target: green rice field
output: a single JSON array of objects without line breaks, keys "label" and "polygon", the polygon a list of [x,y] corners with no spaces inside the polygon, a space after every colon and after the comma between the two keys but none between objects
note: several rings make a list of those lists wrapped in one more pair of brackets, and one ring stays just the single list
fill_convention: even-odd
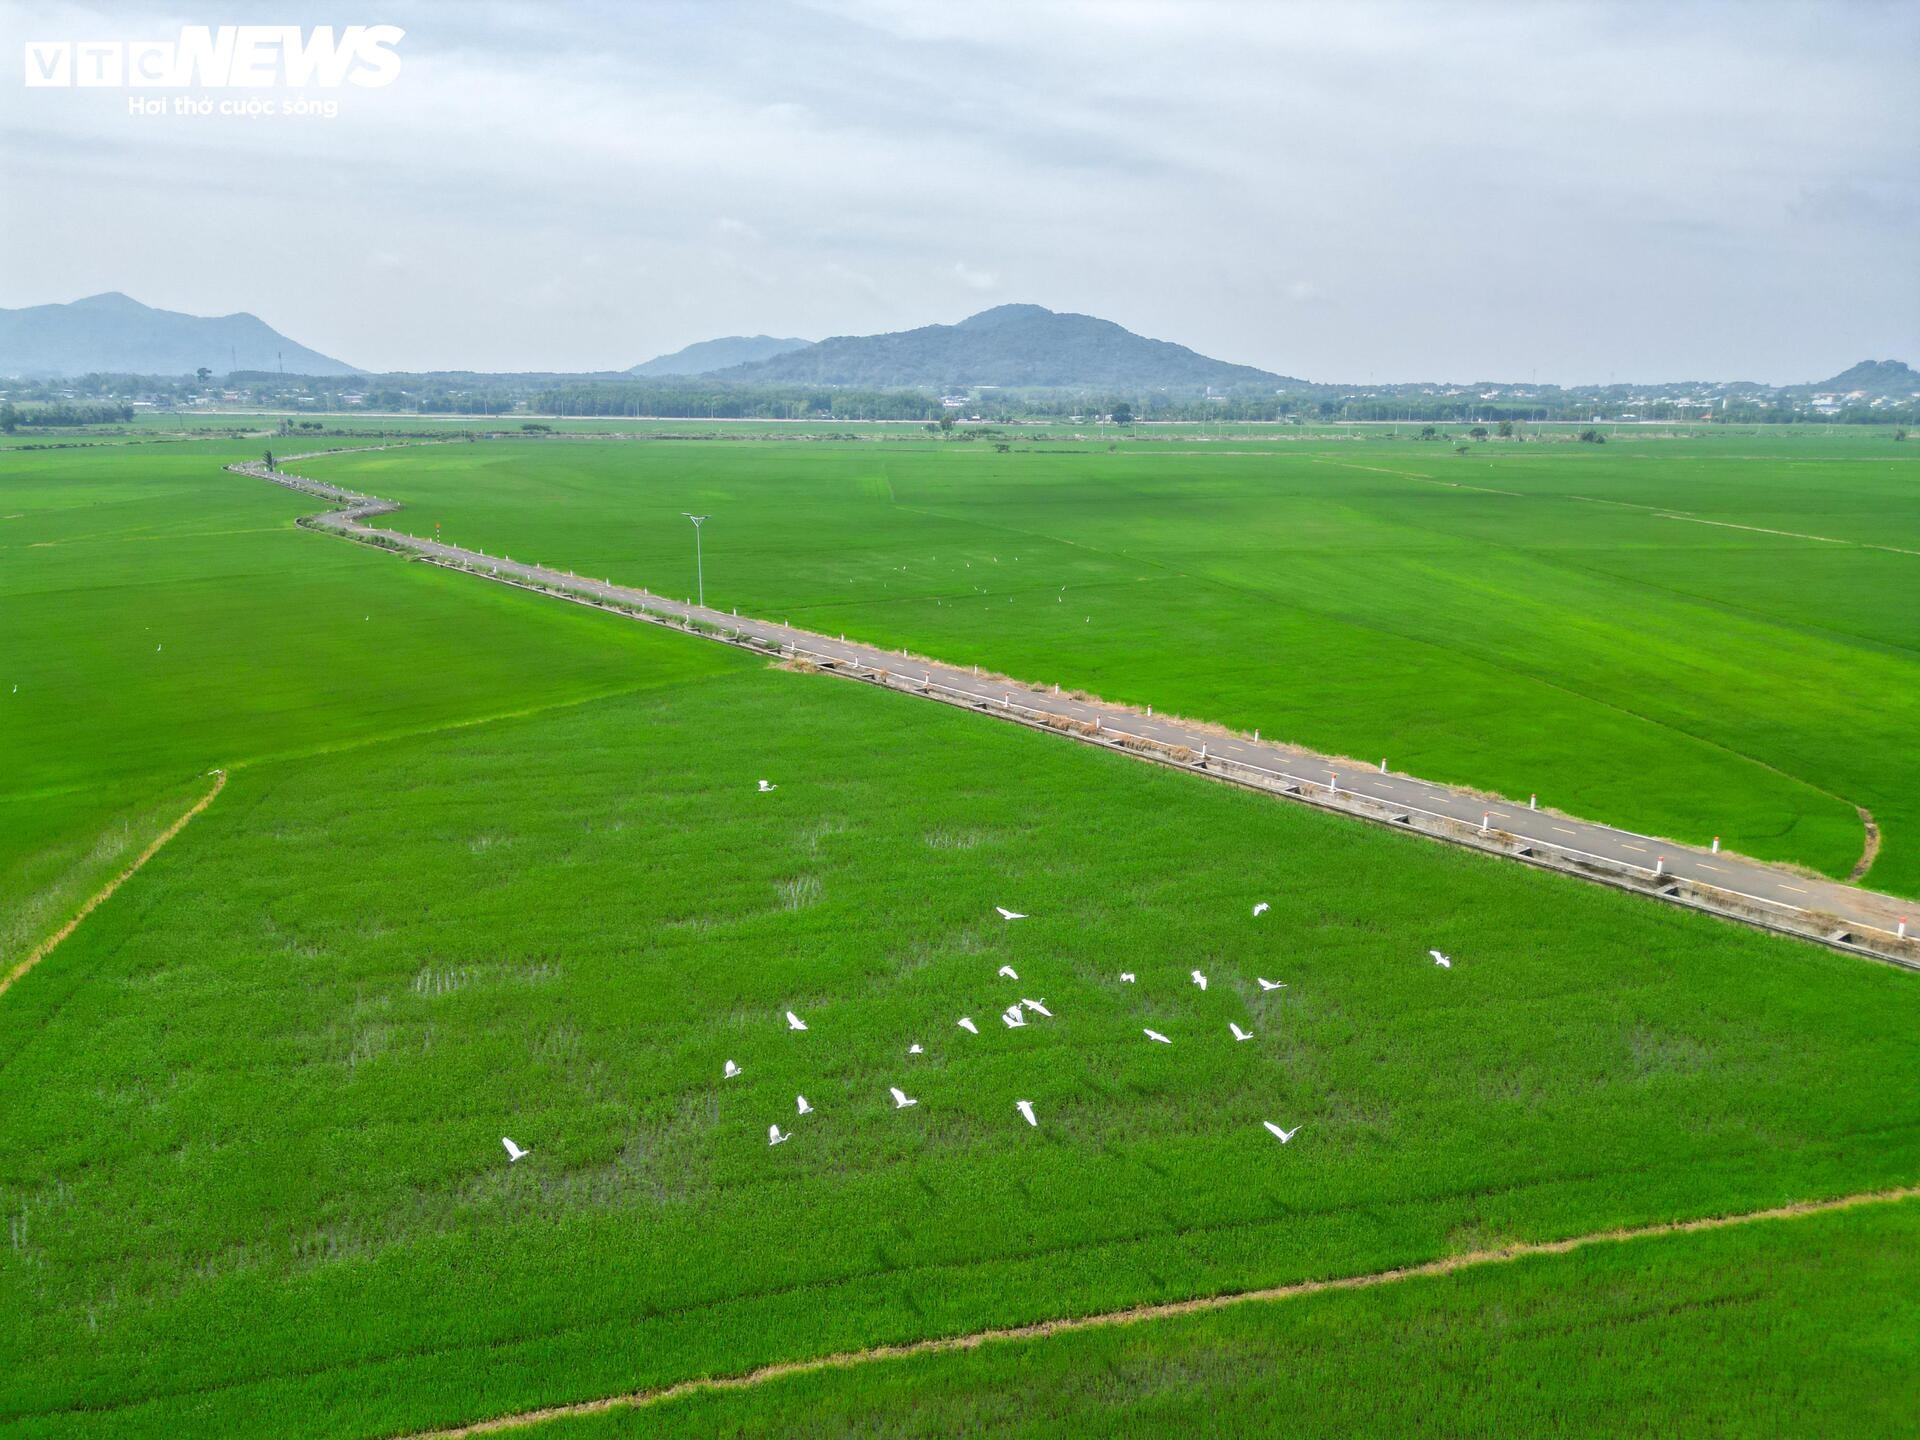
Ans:
[{"label": "green rice field", "polygon": [[1618,825],[1847,877],[1866,859],[1866,811],[1883,838],[1868,884],[1920,895],[1920,568],[1920,451],[1878,433],[1660,436],[1596,446],[1551,439],[1472,445],[1467,454],[1374,432],[1263,440],[1182,435],[1119,442],[1019,439],[1003,454],[987,443],[503,443],[421,447],[303,462],[311,474],[408,502],[399,526],[680,596],[693,590],[692,537],[681,511],[706,514],[707,598],[755,614],[1252,730],[1442,781],[1473,785]]},{"label": "green rice field", "polygon": [[[386,1436],[865,1347],[1405,1265],[1497,1246],[1907,1186],[1920,1177],[1920,993],[1911,974],[1249,794],[296,529],[304,498],[219,469],[251,444],[191,442],[0,454],[0,905],[10,963],[227,769],[222,795],[0,1002],[0,1436]],[[1482,498],[1416,479],[1417,446],[1320,438],[1301,449],[995,450],[924,442],[466,444],[314,461],[310,472],[411,501],[401,526],[662,587],[688,569],[681,508],[709,507],[708,599],[922,648],[1351,750],[1397,740],[1396,766],[1560,765],[1569,810],[1638,795],[1571,742],[1579,727],[1679,776],[1700,756],[1725,807],[1798,858],[1845,873],[1860,845],[1854,791],[1736,751],[1816,742],[1750,668],[1769,647],[1822,675],[1902,675],[1901,616],[1846,595],[1839,565],[1770,588],[1758,540],[1568,495],[1680,506],[1625,455],[1562,444],[1459,463],[1528,499]],[[1894,1434],[1915,1369],[1910,1203],[1544,1257],[1430,1280],[808,1377],[529,1433],[1156,1434],[1200,1398],[1218,1433],[1409,1431]],[[1701,514],[1849,535],[1848,556],[1901,565],[1894,447],[1848,436],[1768,460],[1834,493],[1796,518],[1789,479],[1734,503],[1739,457],[1701,441]],[[1900,749],[1858,683],[1818,701],[1879,756],[1889,867],[1900,858]],[[1628,712],[1671,704],[1679,678],[1755,707],[1710,744]],[[1438,711],[1470,675],[1512,699],[1560,695],[1556,733],[1531,736],[1502,706]],[[1449,583],[1499,554],[1509,622],[1477,629]],[[1525,646],[1568,659],[1615,707],[1527,675]],[[1597,597],[1667,595],[1639,649]],[[1408,1385],[1363,1414],[1384,1367]],[[1660,527],[1696,537],[1692,577]],[[1586,615],[1547,583],[1585,584]]]}]

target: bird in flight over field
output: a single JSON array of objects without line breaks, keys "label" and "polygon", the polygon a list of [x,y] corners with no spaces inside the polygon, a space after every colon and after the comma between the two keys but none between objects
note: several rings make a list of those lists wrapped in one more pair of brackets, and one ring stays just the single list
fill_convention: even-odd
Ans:
[{"label": "bird in flight over field", "polygon": [[1121,983],[1126,983],[1130,984],[1135,983],[1136,978],[1134,972],[1121,972],[1119,978]]},{"label": "bird in flight over field", "polygon": [[1290,1130],[1283,1129],[1272,1121],[1263,1121],[1264,1127],[1284,1144],[1289,1142],[1301,1127],[1297,1126]]},{"label": "bird in flight over field", "polygon": [[1190,972],[1194,984],[1203,991],[1207,990],[1208,980],[1205,974],[1197,969]]},{"label": "bird in flight over field", "polygon": [[793,1011],[787,1010],[786,1017],[789,1031],[802,1032],[809,1028]]},{"label": "bird in flight over field", "polygon": [[1149,1028],[1142,1031],[1150,1041],[1163,1044],[1171,1044],[1170,1040],[1162,1034]]},{"label": "bird in flight over field", "polygon": [[963,1029],[972,1034],[978,1035],[977,1027],[970,1017],[962,1017],[956,1022],[958,1027]]},{"label": "bird in flight over field", "polygon": [[1263,991],[1271,991],[1287,987],[1285,982],[1275,982],[1262,977],[1256,977],[1260,986]]},{"label": "bird in flight over field", "polygon": [[1015,980],[1017,981],[1019,977],[1010,965],[1002,965],[997,972],[1000,977]]},{"label": "bird in flight over field", "polygon": [[917,1099],[906,1095],[899,1087],[890,1087],[890,1093],[896,1109],[904,1109],[918,1104]]},{"label": "bird in flight over field", "polygon": [[1429,953],[1438,967],[1451,969],[1452,961],[1450,956],[1436,949],[1431,949]]},{"label": "bird in flight over field", "polygon": [[802,1115],[812,1113],[813,1107],[804,1095],[796,1095],[796,1113]]},{"label": "bird in flight over field", "polygon": [[761,778],[758,782],[758,789],[759,793],[768,793],[774,791],[778,787],[773,783]]},{"label": "bird in flight over field", "polygon": [[1236,1023],[1230,1022],[1230,1030],[1236,1042],[1243,1042],[1252,1038],[1251,1032],[1246,1031]]},{"label": "bird in flight over field", "polygon": [[742,1073],[741,1069],[734,1060],[729,1059],[724,1062],[723,1078],[734,1078]]},{"label": "bird in flight over field", "polygon": [[502,1137],[502,1143],[511,1165],[530,1153],[519,1146],[510,1138]]},{"label": "bird in flight over field", "polygon": [[791,1138],[791,1134],[782,1132],[776,1123],[769,1126],[769,1146],[777,1146]]},{"label": "bird in flight over field", "polygon": [[919,1055],[924,1053],[922,1045],[917,1042],[910,1044],[907,1054],[912,1055]]},{"label": "bird in flight over field", "polygon": [[1051,1019],[1051,1012],[1042,1001],[1027,999],[1023,997],[1020,1004],[1028,1010]]},{"label": "bird in flight over field", "polygon": [[1012,921],[1028,918],[1026,914],[1020,912],[1016,912],[1001,906],[995,906],[996,910],[1003,920]]},{"label": "bird in flight over field", "polygon": [[1269,903],[1263,901],[1257,903],[1253,906],[1252,913],[1255,918],[1269,910]]},{"label": "bird in flight over field", "polygon": [[1015,1004],[1009,1007],[1001,1016],[1004,1024],[1009,1028],[1022,1028],[1026,1023],[1025,1016],[1019,1005]]},{"label": "bird in flight over field", "polygon": [[1037,1127],[1037,1121],[1031,1101],[1022,1099],[1016,1102],[1016,1108],[1030,1126]]}]

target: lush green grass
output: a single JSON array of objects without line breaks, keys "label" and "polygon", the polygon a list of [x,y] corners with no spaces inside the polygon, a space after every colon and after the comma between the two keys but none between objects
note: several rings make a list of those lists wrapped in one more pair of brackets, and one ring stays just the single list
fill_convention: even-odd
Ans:
[{"label": "lush green grass", "polygon": [[[746,655],[293,529],[302,498],[218,471],[224,449],[186,445],[0,456],[0,650],[19,677],[0,675],[0,895],[48,921],[200,791],[213,764],[234,770],[222,797],[0,1005],[0,1435],[373,1435],[888,1341],[1388,1266],[1498,1243],[1910,1183],[1920,1171],[1920,992],[1908,975],[1166,773],[895,695],[767,668]],[[1829,1306],[1851,1325],[1879,1325],[1893,1278],[1864,1260]],[[1671,1316],[1674,1345],[1723,1346],[1719,1304]],[[581,446],[582,454],[705,464],[719,446]],[[786,472],[811,455],[844,472],[846,449],[744,445]],[[1007,1032],[992,1016],[1020,994],[1045,1000],[1057,1018]],[[1560,1368],[1546,1391],[1576,1412],[1590,1394]],[[1258,1127],[1263,1117],[1305,1127],[1284,1150]],[[1770,1412],[1760,1391],[1732,1415],[1757,1427]],[[501,1133],[535,1152],[508,1169]],[[1708,1377],[1653,1369],[1717,1397]],[[916,471],[953,458],[901,449]],[[921,1100],[894,1112],[888,1084]]]},{"label": "lush green grass", "polygon": [[[0,1006],[0,1201],[13,1241],[0,1255],[0,1435],[372,1434],[854,1346],[1405,1262],[1488,1244],[1879,1187],[1920,1174],[1920,991],[1908,975],[1070,746],[896,695],[766,668],[667,632],[634,629],[665,686],[544,714],[240,770],[220,800]],[[1057,1017],[1009,1033],[991,1017],[1015,996],[1044,999]],[[703,679],[676,668],[682,651],[735,662]],[[1259,1128],[1264,1117],[1306,1127],[1284,1150]],[[768,1122],[794,1125],[796,1140],[769,1150]],[[535,1152],[508,1169],[503,1132]],[[1035,1100],[1043,1126],[1020,1124],[1015,1099]],[[921,1100],[895,1113],[888,1084]],[[996,902],[1034,915],[1003,925]]]},{"label": "lush green grass", "polygon": [[307,462],[311,472],[410,502],[399,524],[466,543],[682,594],[692,591],[691,536],[680,511],[705,512],[707,596],[717,604],[1232,724],[1441,779],[1471,783],[1627,826],[1847,874],[1863,850],[1856,805],[1873,811],[1886,839],[1872,883],[1920,894],[1920,559],[1920,453],[1881,434],[1746,434],[1591,445],[1543,442],[1452,448],[1394,441],[1374,430],[1366,440],[1317,432],[1270,440],[1023,441],[1005,455],[981,444],[767,445],[655,442],[431,447]]},{"label": "lush green grass", "polygon": [[[252,451],[184,443],[0,455],[0,822],[0,971],[205,789],[205,771],[573,701],[650,681],[663,653],[575,606],[531,606],[508,592],[295,529],[292,519],[313,506],[302,497],[220,469]],[[723,658],[698,648],[674,651],[670,674],[708,674]]]},{"label": "lush green grass", "polygon": [[1373,1291],[1339,1294],[786,1379],[752,1391],[701,1395],[652,1408],[554,1424],[538,1432],[550,1440],[788,1436],[914,1437],[1495,1435],[1876,1437],[1911,1434],[1920,1383],[1920,1205],[1641,1242]]}]

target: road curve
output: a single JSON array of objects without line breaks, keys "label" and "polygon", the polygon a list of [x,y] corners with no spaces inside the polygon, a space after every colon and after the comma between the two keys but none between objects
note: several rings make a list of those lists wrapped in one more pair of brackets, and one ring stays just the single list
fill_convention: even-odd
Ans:
[{"label": "road curve", "polygon": [[732,641],[756,642],[843,672],[884,679],[899,687],[1165,757],[1170,754],[1229,779],[1438,836],[1569,871],[1865,954],[1920,969],[1920,944],[1900,934],[1910,912],[1920,919],[1917,903],[1733,854],[1692,847],[1447,785],[1336,760],[1299,747],[1024,684],[907,654],[654,595],[649,591],[426,539],[365,523],[400,505],[256,463],[227,468],[331,501],[339,507],[302,523],[498,579],[705,627]]}]

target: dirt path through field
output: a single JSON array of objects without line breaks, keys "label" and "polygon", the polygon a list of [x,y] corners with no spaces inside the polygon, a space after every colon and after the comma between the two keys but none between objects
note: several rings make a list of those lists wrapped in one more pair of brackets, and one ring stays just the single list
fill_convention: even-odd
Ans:
[{"label": "dirt path through field", "polygon": [[1250,1303],[1273,1302],[1451,1274],[1464,1269],[1534,1257],[1562,1255],[1594,1245],[1709,1231],[1756,1223],[1794,1219],[1920,1197],[1920,1185],[1817,1201],[1801,1202],[1759,1211],[1605,1231],[1554,1241],[1525,1243],[1459,1254],[1424,1263],[1379,1272],[1178,1301],[911,1342],[769,1365],[735,1375],[694,1379],[658,1389],[636,1391],[505,1415],[456,1427],[407,1435],[403,1440],[458,1440],[525,1428],[551,1421],[653,1405],[699,1392],[746,1389],[788,1377],[882,1361],[975,1349],[992,1342],[1043,1338],[1058,1334],[1184,1316]]},{"label": "dirt path through field", "polygon": [[227,782],[227,773],[222,770],[215,772],[215,781],[210,790],[149,844],[132,863],[87,900],[66,924],[36,947],[0,979],[1,996],[66,939],[94,910],[114,893],[216,798]]}]

